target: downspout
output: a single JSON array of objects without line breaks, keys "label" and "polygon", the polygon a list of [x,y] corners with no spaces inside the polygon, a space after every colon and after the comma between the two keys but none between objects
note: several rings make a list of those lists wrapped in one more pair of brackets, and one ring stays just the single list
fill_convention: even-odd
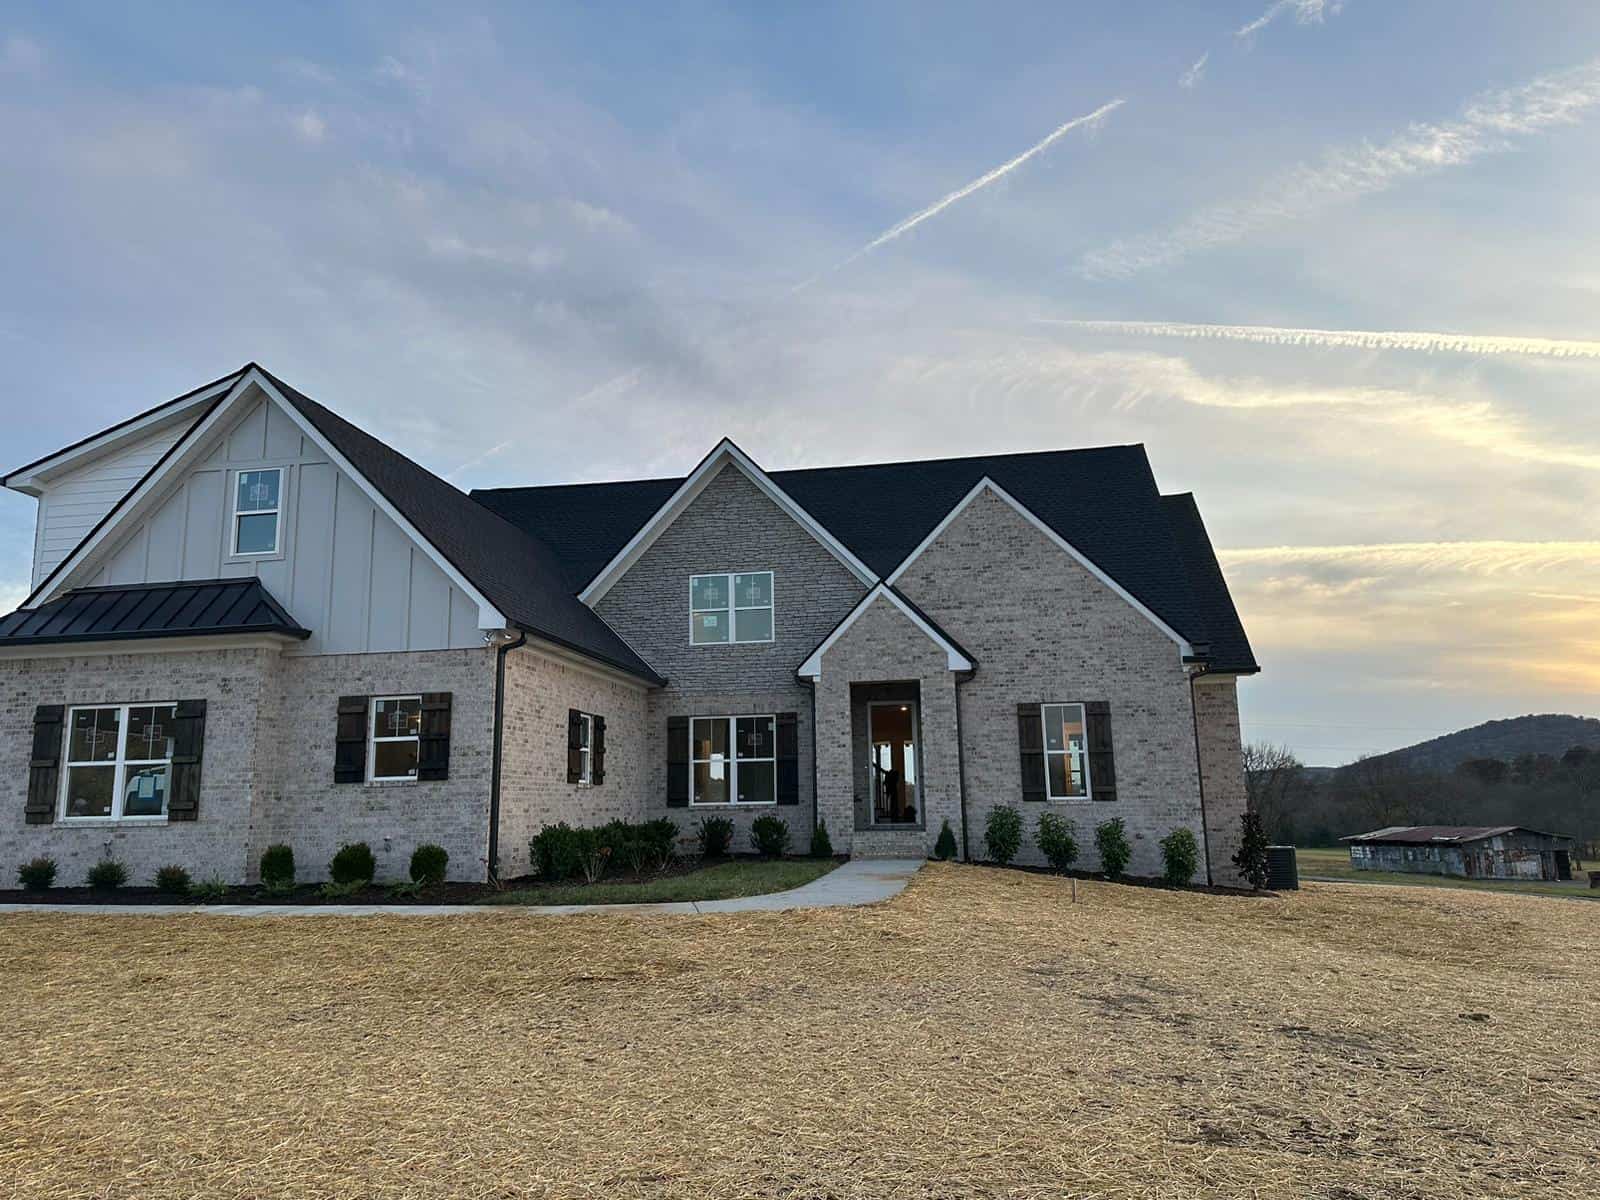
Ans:
[{"label": "downspout", "polygon": [[817,712],[816,681],[810,680],[810,735],[813,766],[813,833],[814,835],[820,821],[819,765],[817,755]]},{"label": "downspout", "polygon": [[962,862],[970,862],[968,830],[967,795],[964,744],[962,733],[961,700],[962,691],[961,684],[970,681],[976,669],[963,680],[958,678],[953,684],[955,705],[956,747],[958,762],[958,794],[961,823],[961,836]]},{"label": "downspout", "polygon": [[508,652],[524,645],[527,640],[526,631],[519,631],[517,639],[498,644],[496,655],[496,670],[493,715],[494,720],[493,731],[491,783],[487,853],[487,880],[492,883],[498,880],[498,829],[501,791],[505,669]]},{"label": "downspout", "polygon": [[1194,690],[1197,679],[1210,672],[1209,664],[1201,663],[1198,670],[1192,672],[1189,677],[1189,687],[1191,702],[1191,714],[1196,758],[1197,784],[1202,825],[1202,838],[1205,861],[1207,886],[1214,885],[1209,833],[1209,823],[1207,818],[1201,752],[1201,743],[1198,727],[1197,702]]}]

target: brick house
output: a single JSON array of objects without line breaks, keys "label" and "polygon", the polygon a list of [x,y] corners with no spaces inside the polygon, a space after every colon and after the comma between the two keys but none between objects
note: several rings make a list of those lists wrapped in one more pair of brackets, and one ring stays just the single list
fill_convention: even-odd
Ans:
[{"label": "brick house", "polygon": [[9,881],[22,861],[48,853],[71,884],[107,853],[124,860],[141,883],[166,862],[232,881],[252,880],[265,845],[287,841],[312,877],[343,841],[368,841],[383,877],[400,876],[415,844],[443,844],[455,879],[526,873],[529,837],[544,823],[672,817],[687,841],[705,814],[730,816],[743,846],[756,815],[783,815],[800,848],[824,819],[836,850],[860,856],[926,855],[948,821],[963,857],[982,858],[984,820],[996,804],[1019,807],[1028,830],[1051,809],[1074,821],[1093,868],[1092,826],[1118,815],[1134,840],[1133,874],[1158,873],[1160,837],[1184,825],[1202,841],[1207,876],[1228,883],[1244,799],[1235,683],[1258,669],[1191,496],[1160,495],[1142,447],[1130,446],[768,473],[725,439],[685,478],[461,492],[254,364],[8,474],[5,485],[38,499],[32,595],[0,625],[0,872]]}]

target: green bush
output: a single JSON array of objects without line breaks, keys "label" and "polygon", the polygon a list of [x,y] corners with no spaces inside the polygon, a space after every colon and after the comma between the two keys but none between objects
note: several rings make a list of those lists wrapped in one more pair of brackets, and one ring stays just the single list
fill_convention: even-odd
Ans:
[{"label": "green bush", "polygon": [[810,851],[811,857],[818,858],[831,858],[834,854],[830,836],[827,829],[825,819],[819,819],[812,836]]},{"label": "green bush", "polygon": [[191,898],[202,903],[218,903],[227,897],[229,890],[228,884],[218,875],[213,875],[192,885],[189,892]]},{"label": "green bush", "polygon": [[363,885],[371,882],[375,875],[376,865],[372,850],[364,841],[342,845],[329,863],[328,874],[334,883],[344,885],[355,883]]},{"label": "green bush", "polygon": [[639,836],[645,847],[645,866],[649,871],[658,872],[665,870],[676,857],[679,829],[676,823],[668,818],[660,818],[635,827],[639,830]]},{"label": "green bush", "polygon": [[734,824],[729,818],[710,816],[702,819],[698,831],[698,836],[703,858],[719,858],[726,855],[734,833]]},{"label": "green bush", "polygon": [[1199,846],[1194,834],[1188,827],[1181,827],[1174,830],[1160,842],[1164,866],[1164,880],[1172,886],[1186,886],[1191,882],[1199,866]]},{"label": "green bush", "polygon": [[934,857],[942,861],[953,860],[957,853],[957,843],[948,819],[944,819],[941,830],[936,840],[934,851]]},{"label": "green bush", "polygon": [[661,871],[670,863],[675,853],[678,829],[675,823],[669,819],[660,819],[649,822],[633,823],[615,820],[600,828],[602,843],[609,849],[609,862],[619,863],[638,876]]},{"label": "green bush", "polygon": [[1122,876],[1132,856],[1132,851],[1123,820],[1118,817],[1099,824],[1095,831],[1095,842],[1100,857],[1102,870],[1107,878],[1114,880]]},{"label": "green bush", "polygon": [[346,899],[354,896],[363,890],[367,885],[367,881],[358,878],[342,882],[334,881],[323,883],[318,891],[322,898],[332,900]]},{"label": "green bush", "polygon": [[1075,836],[1075,828],[1072,822],[1058,813],[1046,811],[1039,818],[1036,837],[1038,847],[1052,867],[1061,872],[1067,871],[1078,857],[1079,849]]},{"label": "green bush", "polygon": [[270,845],[263,853],[260,862],[260,881],[270,889],[285,889],[293,884],[295,873],[295,863],[292,847],[282,843]]},{"label": "green bush", "polygon": [[89,887],[100,890],[114,890],[120,888],[128,881],[128,869],[124,864],[112,858],[106,858],[97,863],[88,872],[87,880]]},{"label": "green bush", "polygon": [[1242,815],[1242,836],[1240,849],[1233,857],[1233,862],[1246,881],[1256,890],[1265,890],[1268,878],[1267,836],[1262,818],[1257,812],[1247,811]]},{"label": "green bush", "polygon": [[578,870],[587,884],[593,884],[603,876],[613,849],[606,841],[601,829],[586,828],[573,831],[573,847]]},{"label": "green bush", "polygon": [[57,865],[54,859],[46,856],[39,856],[20,865],[18,869],[18,877],[21,887],[30,891],[41,891],[49,889],[53,885],[57,871]]},{"label": "green bush", "polygon": [[156,873],[154,881],[156,889],[161,893],[180,896],[186,895],[191,891],[192,883],[189,873],[182,866],[168,865],[160,868]]},{"label": "green bush", "polygon": [[552,825],[545,825],[530,841],[530,859],[538,875],[547,882],[563,880],[578,874],[576,832],[565,821]]},{"label": "green bush", "polygon": [[423,886],[433,886],[444,883],[449,855],[445,849],[435,844],[423,844],[416,847],[411,856],[409,866],[409,875],[411,880]]},{"label": "green bush", "polygon": [[1016,808],[1001,804],[991,809],[986,820],[985,843],[990,860],[1003,866],[1009,864],[1016,856],[1021,847],[1022,831],[1022,820]]},{"label": "green bush", "polygon": [[759,853],[768,858],[778,858],[783,856],[789,847],[791,835],[787,823],[778,817],[768,814],[760,817],[753,821],[751,827],[751,839],[753,848]]},{"label": "green bush", "polygon": [[397,900],[418,898],[424,887],[424,882],[415,878],[402,881],[395,881],[387,885],[386,890],[390,897]]}]

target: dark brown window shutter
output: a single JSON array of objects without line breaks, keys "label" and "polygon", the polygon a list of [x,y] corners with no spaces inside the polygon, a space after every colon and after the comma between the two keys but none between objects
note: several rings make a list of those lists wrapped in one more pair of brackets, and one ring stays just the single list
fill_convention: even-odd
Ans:
[{"label": "dark brown window shutter", "polygon": [[582,772],[581,741],[581,714],[579,710],[569,708],[567,724],[567,782],[572,785],[581,782]]},{"label": "dark brown window shutter", "polygon": [[1086,703],[1087,744],[1092,800],[1099,802],[1114,802],[1117,797],[1110,710],[1109,702],[1094,701]]},{"label": "dark brown window shutter", "polygon": [[25,808],[25,824],[45,824],[53,822],[56,810],[59,787],[65,705],[39,705],[35,711],[28,791]]},{"label": "dark brown window shutter", "polygon": [[1042,715],[1040,703],[1030,703],[1017,706],[1022,798],[1026,802],[1043,802],[1046,798],[1046,788]]},{"label": "dark brown window shutter", "polygon": [[338,703],[336,729],[334,779],[335,783],[365,783],[368,724],[368,696],[342,696]]},{"label": "dark brown window shutter", "polygon": [[169,821],[192,821],[197,819],[201,783],[207,704],[205,699],[179,700],[175,707],[174,743],[167,814]]},{"label": "dark brown window shutter", "polygon": [[689,757],[689,718],[682,716],[668,717],[667,726],[667,806],[672,807],[687,807],[689,803],[690,766]]},{"label": "dark brown window shutter", "polygon": [[605,776],[605,731],[606,725],[604,716],[595,715],[591,718],[592,722],[591,735],[591,783],[595,785],[603,784]]},{"label": "dark brown window shutter", "polygon": [[793,712],[776,714],[776,802],[780,805],[799,805],[799,747],[797,714]]},{"label": "dark brown window shutter", "polygon": [[453,693],[424,693],[421,698],[418,773],[419,781],[448,779]]}]

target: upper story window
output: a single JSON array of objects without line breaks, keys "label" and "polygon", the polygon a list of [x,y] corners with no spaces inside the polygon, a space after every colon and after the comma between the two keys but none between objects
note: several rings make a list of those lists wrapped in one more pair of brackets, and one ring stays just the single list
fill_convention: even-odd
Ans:
[{"label": "upper story window", "polygon": [[1049,799],[1085,799],[1089,797],[1085,706],[1080,703],[1046,704],[1042,706],[1047,792]]},{"label": "upper story window", "polygon": [[165,818],[176,724],[176,707],[172,704],[75,707],[69,713],[61,814],[63,819],[84,818],[112,819]]},{"label": "upper story window", "polygon": [[278,468],[239,471],[235,478],[234,508],[232,538],[232,555],[237,556],[277,554],[279,547],[283,468]]},{"label": "upper story window", "polygon": [[373,782],[412,781],[417,780],[419,767],[422,699],[420,695],[372,698],[369,731],[369,780]]},{"label": "upper story window", "polygon": [[772,642],[774,636],[773,571],[695,575],[690,579],[691,643],[695,645]]}]

